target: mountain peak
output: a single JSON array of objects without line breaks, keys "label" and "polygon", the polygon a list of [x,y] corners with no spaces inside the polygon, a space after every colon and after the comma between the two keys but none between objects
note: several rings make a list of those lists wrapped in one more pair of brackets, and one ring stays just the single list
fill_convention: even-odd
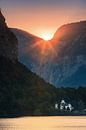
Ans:
[{"label": "mountain peak", "polygon": [[5,22],[5,18],[2,13],[1,8],[0,10],[0,56],[4,56],[4,57],[8,58],[13,61],[17,60],[18,56],[18,42],[16,37],[13,32],[12,33]]},{"label": "mountain peak", "polygon": [[77,22],[65,24],[58,29],[54,35],[54,39],[63,40],[65,39],[63,38],[69,38],[71,36],[78,35],[76,34],[83,33],[85,30],[86,32],[86,21],[79,21],[81,22]]},{"label": "mountain peak", "polygon": [[6,27],[5,18],[2,13],[1,8],[0,11],[0,29],[2,27]]}]

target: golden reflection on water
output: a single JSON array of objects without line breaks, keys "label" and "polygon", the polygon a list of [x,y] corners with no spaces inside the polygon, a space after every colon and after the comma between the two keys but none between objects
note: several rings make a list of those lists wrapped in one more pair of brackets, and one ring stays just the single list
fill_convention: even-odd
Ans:
[{"label": "golden reflection on water", "polygon": [[22,118],[8,119],[0,119],[0,130],[86,130],[86,117],[24,117],[26,118]]}]

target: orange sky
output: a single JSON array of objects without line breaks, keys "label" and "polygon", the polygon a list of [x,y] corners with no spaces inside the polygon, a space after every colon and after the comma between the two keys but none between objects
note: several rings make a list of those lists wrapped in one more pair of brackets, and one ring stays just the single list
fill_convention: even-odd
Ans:
[{"label": "orange sky", "polygon": [[[3,8],[2,9],[5,16],[7,20],[7,22],[10,27],[19,28],[27,31],[38,36],[42,36],[43,33],[50,33],[53,37],[53,35],[57,29],[57,28],[66,23],[74,22],[84,20],[86,19],[86,10],[84,4],[79,3],[75,4],[71,3],[73,4],[70,6],[62,5],[58,6],[41,6],[43,5],[37,6],[33,6],[35,7],[28,5],[24,5],[24,6],[21,4],[16,6],[10,5],[10,8],[9,5],[9,1],[11,0],[8,0],[8,3],[4,4],[6,2],[3,0],[2,4],[1,2]],[[15,5],[17,3],[16,1]],[[77,0],[79,1],[81,0]]]}]

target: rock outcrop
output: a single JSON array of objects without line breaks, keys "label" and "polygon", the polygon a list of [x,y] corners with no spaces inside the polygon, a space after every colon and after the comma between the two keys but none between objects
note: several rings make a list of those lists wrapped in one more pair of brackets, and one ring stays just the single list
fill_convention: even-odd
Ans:
[{"label": "rock outcrop", "polygon": [[9,28],[8,29],[6,22],[5,24],[5,19],[0,9],[0,56],[3,56],[8,58],[12,60],[13,61],[17,60],[18,58],[18,42],[16,37],[13,32],[11,32]]}]

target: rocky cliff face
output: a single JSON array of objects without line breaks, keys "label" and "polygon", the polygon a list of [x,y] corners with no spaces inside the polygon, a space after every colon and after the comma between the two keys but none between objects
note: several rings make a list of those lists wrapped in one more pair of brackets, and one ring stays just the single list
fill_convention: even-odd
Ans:
[{"label": "rocky cliff face", "polygon": [[1,9],[0,11],[0,56],[3,56],[8,58],[12,60],[13,61],[17,60],[18,56],[18,42],[16,36],[12,33],[14,32],[11,32],[9,28],[8,29],[6,22],[5,24],[5,19],[1,12]]},{"label": "rocky cliff face", "polygon": [[[21,62],[22,62],[30,69],[34,72],[41,76],[43,78],[48,82],[55,85],[56,86],[69,86],[67,87],[76,86],[85,86],[86,84],[86,21],[82,21],[82,22],[73,23],[65,25],[64,25],[58,29],[54,36],[54,37],[50,42],[50,44],[54,50],[55,53],[52,54],[52,50],[50,50],[46,49],[45,54],[45,59],[43,63],[41,65],[40,63],[37,59],[41,53],[37,53],[40,51],[41,52],[40,48],[38,51],[39,46],[35,46],[35,48],[30,48],[30,44],[29,39],[27,43],[22,41],[22,49],[24,45],[28,45],[25,47],[28,48],[30,49],[27,52],[26,50],[24,54],[23,54],[22,50],[20,47],[21,46],[21,42],[19,42],[20,58],[19,56],[19,58]],[[20,36],[19,36],[15,33],[18,37],[19,41],[20,41]],[[24,37],[25,39],[25,35],[23,35]],[[36,58],[32,58],[35,57],[36,55]],[[41,46],[43,45],[42,43]],[[23,55],[22,57],[22,53]],[[29,35],[28,36],[29,38]],[[53,55],[54,54],[56,55]]]},{"label": "rocky cliff face", "polygon": [[[38,61],[40,53],[40,47],[39,46],[41,41],[42,41],[44,40],[40,38],[29,33],[28,33],[25,31],[18,29],[11,29],[11,30],[16,36],[18,40],[18,44],[19,42],[18,47],[18,53],[19,51],[18,58],[20,62],[24,63],[23,64],[27,66],[28,64],[31,66],[29,66],[32,71],[34,71],[31,69],[35,67],[32,66],[34,65],[38,62],[39,63]],[[24,62],[21,61],[26,61]]]}]

